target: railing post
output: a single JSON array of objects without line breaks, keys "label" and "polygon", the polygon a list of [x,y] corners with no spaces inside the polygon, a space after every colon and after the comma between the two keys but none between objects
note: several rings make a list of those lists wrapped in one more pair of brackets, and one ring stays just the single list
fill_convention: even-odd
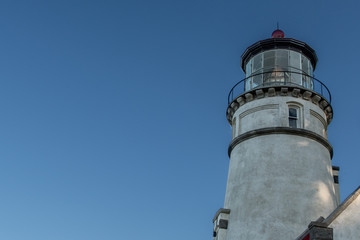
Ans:
[{"label": "railing post", "polygon": [[323,85],[321,83],[321,95],[323,95]]}]

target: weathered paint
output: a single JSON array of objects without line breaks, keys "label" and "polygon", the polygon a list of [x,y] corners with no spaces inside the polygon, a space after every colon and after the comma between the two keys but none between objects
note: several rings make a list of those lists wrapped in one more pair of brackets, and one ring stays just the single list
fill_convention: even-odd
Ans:
[{"label": "weathered paint", "polygon": [[233,123],[236,119],[236,129],[233,138],[243,133],[253,130],[268,127],[289,127],[288,114],[288,105],[292,106],[295,105],[300,107],[300,113],[299,120],[301,123],[300,128],[306,129],[312,131],[325,138],[327,138],[326,130],[327,130],[326,116],[323,110],[317,105],[305,100],[299,98],[279,96],[274,97],[268,97],[252,101],[245,104],[236,111],[233,116]]},{"label": "weathered paint", "polygon": [[[304,136],[281,134],[268,134],[247,139],[236,145],[231,152],[228,179],[224,207],[231,210],[226,236],[226,240],[243,239],[271,239],[286,240],[296,238],[312,220],[316,219],[320,216],[327,216],[336,208],[337,204],[333,179],[330,153],[326,147],[317,141]],[[313,132],[327,140],[326,130],[327,126],[325,113],[317,104],[298,98],[287,96],[276,96],[252,100],[239,108],[234,114],[235,126],[234,137],[258,129],[273,127],[289,127],[288,105],[295,105],[300,107],[299,122],[299,127]]]}]

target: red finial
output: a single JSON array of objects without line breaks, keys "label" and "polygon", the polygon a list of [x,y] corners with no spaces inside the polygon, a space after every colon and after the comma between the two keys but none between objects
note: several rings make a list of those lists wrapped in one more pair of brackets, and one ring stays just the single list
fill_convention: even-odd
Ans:
[{"label": "red finial", "polygon": [[282,30],[278,29],[276,29],[272,34],[272,38],[284,38],[285,36],[284,32]]}]

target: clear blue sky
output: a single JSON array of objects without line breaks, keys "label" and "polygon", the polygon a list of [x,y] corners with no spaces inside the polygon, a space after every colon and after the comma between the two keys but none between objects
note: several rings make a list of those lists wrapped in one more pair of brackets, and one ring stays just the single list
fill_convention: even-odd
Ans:
[{"label": "clear blue sky", "polygon": [[212,216],[223,205],[228,165],[227,147],[230,141],[231,130],[226,120],[227,95],[232,86],[244,77],[240,67],[240,56],[251,43],[270,37],[278,21],[286,36],[305,41],[316,50],[319,58],[316,76],[330,88],[333,97],[334,119],[329,129],[329,139],[334,148],[333,163],[341,167],[340,177],[342,200],[360,184],[359,142],[359,75],[360,3],[356,1],[167,1],[34,1],[0,1],[0,227],[0,239],[13,240],[73,240],[152,239],[157,240],[212,239]]}]

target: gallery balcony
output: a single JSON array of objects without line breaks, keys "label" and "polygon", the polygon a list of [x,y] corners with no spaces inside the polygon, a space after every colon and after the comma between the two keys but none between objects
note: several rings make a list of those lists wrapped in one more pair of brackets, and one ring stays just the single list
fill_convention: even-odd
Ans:
[{"label": "gallery balcony", "polygon": [[230,105],[234,100],[240,96],[252,91],[261,89],[266,88],[278,88],[276,89],[287,87],[293,88],[297,88],[310,91],[317,95],[319,95],[323,98],[330,104],[331,102],[331,94],[328,88],[319,80],[314,77],[308,75],[300,72],[290,71],[268,71],[270,72],[265,72],[254,74],[240,81],[233,86],[228,95],[228,104]]}]

